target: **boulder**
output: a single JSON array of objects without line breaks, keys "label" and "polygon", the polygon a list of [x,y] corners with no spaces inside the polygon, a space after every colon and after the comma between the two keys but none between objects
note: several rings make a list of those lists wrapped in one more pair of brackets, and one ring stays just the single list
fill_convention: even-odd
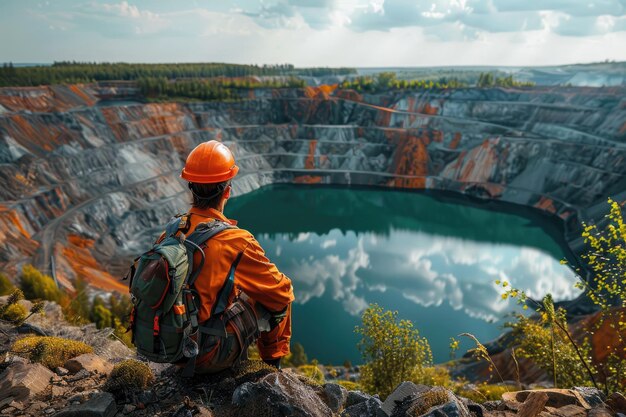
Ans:
[{"label": "boulder", "polygon": [[338,384],[332,383],[328,383],[323,386],[324,392],[326,399],[326,403],[333,413],[337,413],[343,409],[345,405],[347,398],[348,393],[346,389],[342,386]]},{"label": "boulder", "polygon": [[106,361],[96,354],[90,353],[80,355],[65,362],[64,366],[70,373],[75,374],[81,370],[85,370],[89,372],[107,375],[112,371],[113,365]]},{"label": "boulder", "polygon": [[542,390],[507,392],[502,394],[503,401],[509,401],[523,403],[530,394],[531,393],[543,392],[549,397],[546,405],[555,408],[559,408],[571,404],[580,406],[588,410],[592,408],[591,407],[580,393],[574,390],[560,389],[542,389]]},{"label": "boulder", "polygon": [[546,407],[544,412],[541,413],[542,417],[552,416],[563,417],[586,417],[588,411],[582,407],[575,405],[570,404],[559,408]]},{"label": "boulder", "polygon": [[431,388],[425,385],[417,385],[409,381],[405,381],[400,384],[385,400],[381,408],[382,416],[390,416],[393,414],[394,410],[398,404],[404,402],[407,398],[412,397],[428,392]]},{"label": "boulder", "polygon": [[235,389],[232,398],[232,404],[236,406],[238,417],[256,416],[263,415],[282,416],[305,417],[324,417],[333,415],[332,410],[322,401],[325,394],[323,389],[305,383],[292,373],[282,372],[267,375],[256,382],[246,382]]},{"label": "boulder", "polygon": [[588,404],[592,407],[600,406],[605,402],[606,398],[605,394],[600,390],[594,387],[574,387],[572,390],[580,394]]},{"label": "boulder", "polygon": [[0,400],[10,397],[17,401],[23,400],[38,394],[47,388],[54,374],[41,364],[37,364],[20,362],[12,362],[0,375]]},{"label": "boulder", "polygon": [[81,404],[71,405],[55,414],[54,417],[113,417],[117,412],[117,407],[113,395],[109,393],[100,392],[95,394],[87,401]]},{"label": "boulder", "polygon": [[434,387],[428,391],[412,395],[399,402],[397,402],[391,417],[420,416],[439,417],[443,415],[450,417],[470,417],[472,416],[467,406],[450,391],[442,387]]},{"label": "boulder", "polygon": [[531,392],[526,398],[522,404],[519,408],[517,413],[518,417],[535,417],[539,415],[543,410],[547,402],[549,397],[546,393],[541,391]]},{"label": "boulder", "polygon": [[626,398],[622,393],[616,392],[609,396],[609,397],[606,401],[606,405],[611,408],[614,412],[619,413],[626,414]]},{"label": "boulder", "polygon": [[370,397],[365,400],[350,406],[346,406],[340,417],[378,417],[381,410],[382,403],[379,398],[375,397]]},{"label": "boulder", "polygon": [[349,391],[346,399],[345,406],[346,408],[366,401],[371,398],[373,397],[360,391]]}]

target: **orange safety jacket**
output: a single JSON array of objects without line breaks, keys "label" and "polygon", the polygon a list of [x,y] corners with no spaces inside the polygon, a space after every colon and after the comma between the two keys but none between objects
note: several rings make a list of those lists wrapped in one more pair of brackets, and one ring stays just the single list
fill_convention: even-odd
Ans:
[{"label": "orange safety jacket", "polygon": [[[261,358],[267,360],[280,358],[290,353],[291,323],[291,304],[294,298],[291,280],[277,269],[275,265],[269,261],[260,245],[251,233],[243,229],[235,228],[219,233],[208,241],[204,250],[206,261],[194,284],[200,302],[198,319],[200,324],[210,318],[212,308],[225,281],[230,269],[238,254],[243,253],[236,268],[234,278],[234,288],[229,297],[229,304],[240,290],[245,292],[255,303],[259,303],[271,312],[280,312],[288,309],[286,317],[272,331],[262,333],[257,343]],[[198,224],[215,219],[236,225],[236,221],[227,219],[220,211],[213,209],[199,209],[194,207],[189,210],[189,227],[187,235],[194,231]],[[197,359],[198,364],[209,361],[215,352],[211,352]],[[201,253],[196,253],[194,257],[194,268],[200,267]]]}]

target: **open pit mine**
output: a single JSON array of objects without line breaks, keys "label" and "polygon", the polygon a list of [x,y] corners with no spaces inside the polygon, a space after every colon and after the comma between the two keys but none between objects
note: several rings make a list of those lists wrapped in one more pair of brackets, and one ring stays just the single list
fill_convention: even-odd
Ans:
[{"label": "open pit mine", "polygon": [[0,89],[0,269],[10,272],[29,262],[55,277],[59,285],[71,290],[73,280],[80,276],[103,290],[127,291],[120,280],[130,260],[149,245],[170,216],[188,207],[187,186],[178,176],[186,155],[198,143],[212,139],[221,140],[234,150],[241,171],[233,186],[237,196],[271,183],[355,185],[404,189],[447,191],[477,199],[500,201],[535,208],[558,221],[574,258],[582,249],[580,221],[601,222],[607,209],[606,198],[610,195],[620,201],[626,200],[626,87],[593,88],[575,87],[537,87],[525,89],[464,89],[362,94],[326,86],[297,89],[255,89],[238,102],[145,103],[130,83],[101,84]]}]

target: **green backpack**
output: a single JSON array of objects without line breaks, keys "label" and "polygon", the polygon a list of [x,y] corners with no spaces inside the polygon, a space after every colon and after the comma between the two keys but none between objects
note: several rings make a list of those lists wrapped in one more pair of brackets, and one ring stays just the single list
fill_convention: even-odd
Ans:
[{"label": "green backpack", "polygon": [[[205,262],[202,246],[212,237],[233,226],[218,220],[199,224],[190,236],[185,236],[182,232],[188,220],[186,216],[176,216],[167,225],[164,239],[157,243],[148,251],[137,258],[131,267],[129,288],[133,305],[131,314],[130,327],[132,331],[132,340],[139,353],[151,361],[161,363],[179,363],[187,361],[184,375],[189,376],[193,375],[196,357],[199,353],[199,346],[198,297],[194,287],[194,283]],[[234,287],[234,270],[236,262],[227,277],[212,311],[212,316],[219,317],[226,310],[228,298]],[[202,261],[197,269],[193,271],[193,258],[196,251],[202,254]]]}]

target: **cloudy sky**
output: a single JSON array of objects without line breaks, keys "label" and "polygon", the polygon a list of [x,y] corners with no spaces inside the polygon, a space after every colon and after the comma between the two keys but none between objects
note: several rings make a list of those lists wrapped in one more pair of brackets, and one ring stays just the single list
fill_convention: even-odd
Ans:
[{"label": "cloudy sky", "polygon": [[240,63],[292,63],[298,66],[420,66],[451,65],[543,65],[610,60],[626,60],[626,0],[266,0],[262,1],[242,0],[100,0],[0,0],[0,61],[25,62],[50,62],[57,60],[121,61],[144,62],[183,62],[214,61]]}]

